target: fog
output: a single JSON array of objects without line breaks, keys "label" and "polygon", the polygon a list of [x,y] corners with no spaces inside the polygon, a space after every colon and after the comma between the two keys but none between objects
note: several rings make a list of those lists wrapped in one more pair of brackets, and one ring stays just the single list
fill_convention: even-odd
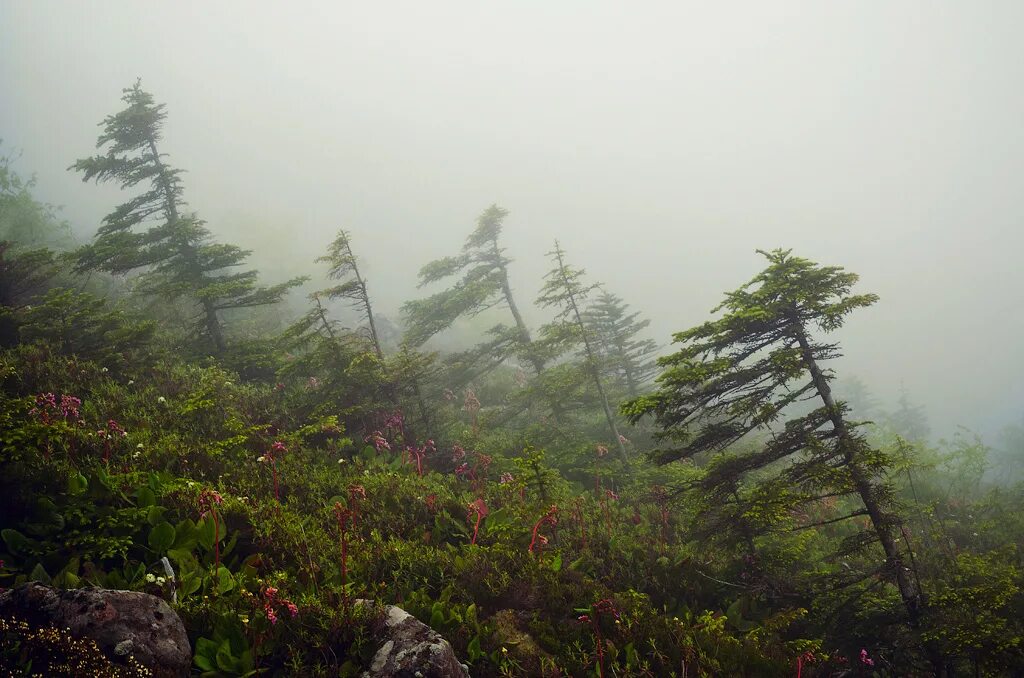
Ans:
[{"label": "fog", "polygon": [[[856,313],[840,335],[847,356],[835,367],[840,375],[858,376],[890,407],[902,382],[913,399],[926,405],[936,434],[963,423],[988,434],[1024,412],[1022,229],[1024,218],[1024,86],[1024,5],[1018,2],[880,2],[612,3],[582,2],[252,3],[0,2],[0,134],[6,151],[19,150],[18,171],[38,174],[37,197],[64,206],[64,215],[84,240],[123,196],[112,186],[85,185],[67,166],[94,151],[99,121],[121,108],[120,91],[138,78],[169,110],[162,149],[185,174],[186,199],[221,239],[254,249],[253,262],[270,281],[314,269],[312,262],[340,226],[351,231],[380,311],[395,319],[402,301],[418,296],[415,272],[430,259],[456,252],[480,211],[495,201],[511,211],[505,230],[516,290],[524,307],[535,295],[555,236],[574,262],[651,318],[651,337],[667,345],[671,333],[701,322],[720,299],[763,267],[755,248],[785,247],[819,262],[842,265],[861,275],[861,289],[882,296],[876,307]],[[543,311],[527,310],[534,326],[546,319]]]}]

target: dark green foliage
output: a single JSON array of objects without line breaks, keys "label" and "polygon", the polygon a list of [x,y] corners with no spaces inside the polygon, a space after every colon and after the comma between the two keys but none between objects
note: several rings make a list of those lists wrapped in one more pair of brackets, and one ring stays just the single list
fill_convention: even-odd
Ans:
[{"label": "dark green foliage", "polygon": [[[342,229],[330,245],[327,254],[316,261],[329,264],[328,276],[332,279],[340,282],[336,285],[317,293],[330,299],[344,299],[354,306],[365,320],[371,342],[378,357],[382,359],[383,353],[366,284],[359,271],[358,264],[352,251],[350,235]],[[317,299],[318,309],[322,310]]]},{"label": "dark green foliage", "polygon": [[425,299],[407,302],[402,308],[406,323],[406,340],[413,346],[420,346],[431,337],[448,328],[460,317],[471,317],[502,304],[508,307],[516,326],[511,330],[499,324],[489,332],[502,340],[490,343],[486,351],[478,351],[497,361],[502,361],[512,356],[518,356],[532,364],[537,374],[544,370],[544,359],[535,352],[531,336],[514,300],[508,274],[508,264],[512,262],[504,254],[499,242],[507,210],[492,204],[477,220],[477,227],[467,238],[461,253],[455,257],[448,257],[428,263],[420,271],[420,287],[461,275],[452,286]]},{"label": "dark green foliage", "polygon": [[[823,267],[780,250],[763,253],[770,265],[747,285],[731,293],[715,311],[725,311],[722,317],[674,336],[683,348],[658,362],[664,367],[657,393],[634,400],[623,407],[633,421],[651,413],[661,429],[658,438],[667,443],[655,454],[658,461],[695,460],[706,465],[694,485],[709,501],[705,518],[723,529],[732,528],[752,559],[759,557],[755,536],[780,527],[823,498],[856,498],[860,505],[827,520],[830,525],[864,515],[869,516],[871,531],[845,533],[836,555],[855,555],[877,540],[881,544],[887,566],[885,574],[896,584],[913,628],[921,616],[922,592],[909,576],[908,557],[896,542],[897,521],[892,509],[892,489],[883,477],[892,462],[885,453],[872,449],[845,419],[846,405],[833,401],[829,384],[834,375],[818,365],[839,355],[837,344],[816,343],[810,333],[815,329],[826,333],[841,327],[850,311],[873,304],[878,297],[850,293],[858,277],[837,267]],[[802,416],[786,416],[794,405],[809,398],[818,398],[821,406]],[[752,445],[736,446],[755,432],[762,434]]]},{"label": "dark green foliage", "polygon": [[155,104],[153,97],[137,83],[124,91],[125,109],[105,119],[96,147],[106,149],[106,153],[77,161],[72,167],[83,175],[83,181],[113,182],[124,190],[142,186],[144,190],[119,206],[105,218],[93,243],[79,250],[78,270],[101,270],[120,275],[143,268],[146,275],[139,292],[170,300],[189,297],[199,309],[192,330],[210,342],[214,351],[223,352],[227,347],[222,314],[231,309],[248,308],[277,303],[288,289],[302,283],[301,277],[270,287],[258,287],[256,271],[231,272],[234,268],[242,265],[250,252],[233,245],[215,243],[205,225],[194,213],[184,213],[183,189],[180,179],[181,171],[167,165],[157,146],[166,115],[163,104]]},{"label": "dark green foliage", "polygon": [[19,314],[22,340],[44,342],[64,355],[81,357],[110,366],[124,362],[130,355],[145,347],[152,337],[156,327],[154,322],[131,317],[122,311],[108,308],[105,301],[88,293],[81,293],[68,289],[53,289],[34,305]]},{"label": "dark green foliage", "polygon": [[619,433],[602,381],[598,349],[591,329],[584,320],[581,310],[590,292],[599,286],[584,282],[584,271],[567,265],[563,251],[556,240],[554,250],[549,254],[555,266],[547,275],[537,300],[538,305],[545,308],[552,307],[557,309],[556,319],[542,328],[545,345],[558,353],[569,351],[580,353],[583,360],[582,369],[589,375],[603,409],[612,445],[616,446],[623,463],[627,465],[629,461],[623,438]]},{"label": "dark green foliage", "polygon": [[657,366],[654,357],[658,347],[653,340],[641,338],[639,334],[649,326],[650,320],[638,320],[639,312],[630,313],[628,306],[620,297],[603,290],[589,305],[583,315],[584,321],[594,337],[595,351],[601,360],[602,372],[612,380],[616,387],[630,397],[637,398],[642,387],[646,386],[657,372]]}]

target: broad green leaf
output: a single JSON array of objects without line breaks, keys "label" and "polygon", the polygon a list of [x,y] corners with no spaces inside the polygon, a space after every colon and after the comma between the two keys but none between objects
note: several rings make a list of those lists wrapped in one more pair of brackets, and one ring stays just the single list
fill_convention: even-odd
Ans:
[{"label": "broad green leaf", "polygon": [[148,540],[150,548],[157,553],[162,554],[168,550],[174,543],[175,539],[175,528],[169,523],[165,521],[157,525],[151,529]]},{"label": "broad green leaf", "polygon": [[143,487],[138,492],[137,498],[138,496],[137,505],[140,507],[148,507],[156,504],[156,494],[148,487]]},{"label": "broad green leaf", "polygon": [[222,566],[217,570],[217,583],[216,590],[218,594],[223,594],[232,590],[235,586],[235,581],[229,570],[226,567]]},{"label": "broad green leaf", "polygon": [[147,521],[151,526],[155,526],[163,520],[163,517],[167,510],[167,507],[158,506],[154,505],[149,507],[147,514]]},{"label": "broad green leaf", "polygon": [[0,530],[0,534],[8,549],[13,555],[22,556],[30,552],[32,547],[32,541],[16,530],[9,528]]},{"label": "broad green leaf", "polygon": [[37,563],[29,575],[29,580],[43,583],[48,585],[52,583],[52,580],[41,564]]},{"label": "broad green leaf", "polygon": [[229,641],[225,640],[219,646],[216,653],[216,660],[217,668],[223,671],[234,673],[236,666],[236,660],[231,651]]}]

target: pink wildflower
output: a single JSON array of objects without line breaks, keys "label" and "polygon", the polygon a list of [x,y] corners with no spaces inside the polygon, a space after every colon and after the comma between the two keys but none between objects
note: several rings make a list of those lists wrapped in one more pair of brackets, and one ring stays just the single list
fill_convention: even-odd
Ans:
[{"label": "pink wildflower", "polygon": [[375,431],[363,440],[373,446],[378,453],[380,453],[384,450],[391,450],[390,444],[380,431]]}]

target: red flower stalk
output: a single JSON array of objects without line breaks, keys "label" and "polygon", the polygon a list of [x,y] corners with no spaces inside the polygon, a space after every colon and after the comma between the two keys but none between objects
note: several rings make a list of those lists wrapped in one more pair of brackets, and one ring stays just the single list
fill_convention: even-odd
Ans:
[{"label": "red flower stalk", "polygon": [[206,488],[201,491],[199,497],[200,519],[205,518],[208,513],[212,517],[214,525],[214,549],[215,559],[214,576],[216,577],[219,570],[219,520],[216,509],[223,501],[221,495],[212,489]]},{"label": "red flower stalk", "polygon": [[605,521],[608,538],[610,541],[612,534],[612,523],[608,500],[619,500],[619,495],[610,489],[606,489],[600,499],[600,504]]},{"label": "red flower stalk", "polygon": [[278,589],[273,587],[266,587],[263,591],[264,601],[263,605],[265,614],[272,625],[277,623],[278,617],[275,608],[283,606],[287,608],[292,618],[298,615],[298,608],[294,603],[287,599],[282,597],[277,597]]},{"label": "red flower stalk", "polygon": [[351,510],[352,528],[356,529],[358,525],[359,499],[366,500],[366,493],[365,488],[361,485],[353,485],[348,488],[349,500],[352,507]]},{"label": "red flower stalk", "polygon": [[472,471],[473,487],[479,493],[482,483],[486,481],[486,473],[493,461],[492,457],[488,455],[478,453],[476,463]]},{"label": "red flower stalk", "polygon": [[375,431],[365,438],[364,441],[374,447],[378,454],[385,450],[390,451],[391,447],[389,442],[380,431]]},{"label": "red flower stalk", "polygon": [[263,463],[269,463],[272,467],[274,493],[276,499],[280,504],[280,497],[278,477],[276,462],[278,456],[282,456],[287,452],[287,448],[283,442],[279,441],[275,441],[265,455],[258,458],[257,461]]},{"label": "red flower stalk", "polygon": [[126,437],[127,433],[114,419],[108,420],[106,428],[97,430],[96,435],[104,440],[104,449],[103,460],[105,464],[109,464],[112,447],[112,441],[115,437]]},{"label": "red flower stalk", "polygon": [[482,498],[478,498],[473,502],[468,505],[467,521],[471,521],[476,514],[474,529],[472,537],[471,544],[475,544],[478,535],[478,531],[481,523],[488,513],[488,508]]},{"label": "red flower stalk", "polygon": [[805,663],[811,663],[815,660],[815,656],[812,651],[807,651],[797,657],[796,661],[797,667],[797,678],[802,678],[802,669]]},{"label": "red flower stalk", "polygon": [[417,469],[417,473],[419,477],[423,477],[423,459],[425,448],[419,448],[412,446],[405,449],[410,456],[408,458],[407,463],[412,463],[414,458]]},{"label": "red flower stalk", "polygon": [[549,509],[535,524],[532,531],[532,537],[528,552],[533,553],[539,541],[541,546],[549,541],[545,536],[538,534],[540,528],[546,524],[553,525],[557,525],[557,515],[558,509],[557,505],[552,505]]},{"label": "red flower stalk", "polygon": [[604,648],[605,642],[600,630],[599,623],[601,615],[609,615],[619,620],[619,614],[611,601],[607,599],[602,599],[591,606],[591,615],[583,614],[578,617],[578,621],[589,624],[595,639],[595,643],[598,667],[598,671],[600,678],[604,678],[605,674],[604,665]]}]

